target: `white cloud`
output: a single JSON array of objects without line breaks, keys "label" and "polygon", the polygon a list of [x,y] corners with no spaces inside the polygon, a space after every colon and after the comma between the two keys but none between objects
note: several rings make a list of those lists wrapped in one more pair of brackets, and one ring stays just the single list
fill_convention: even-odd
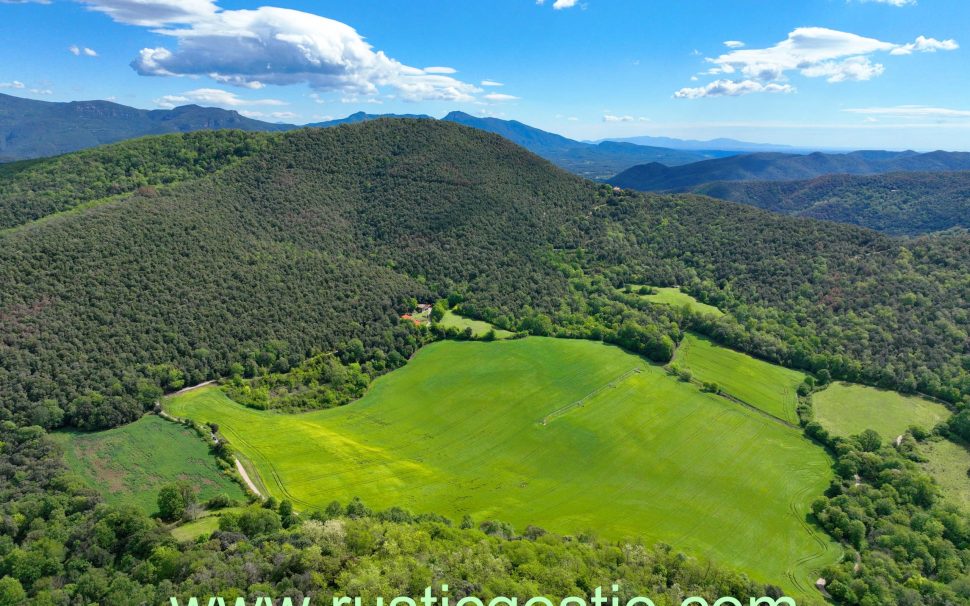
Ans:
[{"label": "white cloud", "polygon": [[10,82],[0,82],[0,89],[21,89],[25,88],[24,83],[15,80]]},{"label": "white cloud", "polygon": [[458,73],[456,69],[450,67],[436,66],[431,67],[426,67],[422,70],[426,73],[431,74],[453,74]]},{"label": "white cloud", "polygon": [[511,95],[499,93],[490,93],[483,96],[484,99],[495,102],[512,101],[520,99],[519,97]]},{"label": "white cloud", "polygon": [[556,0],[553,5],[553,8],[557,10],[571,8],[577,5],[578,0]]},{"label": "white cloud", "polygon": [[767,84],[752,80],[735,81],[724,79],[719,79],[704,86],[691,88],[683,88],[674,93],[674,98],[694,99],[704,97],[729,96],[739,96],[754,93],[795,93],[795,88],[789,84],[767,83]]},{"label": "white cloud", "polygon": [[734,49],[741,48],[746,46],[745,42],[734,40],[723,41],[724,46]]},{"label": "white cloud", "polygon": [[679,98],[696,98],[706,96],[733,96],[758,92],[793,92],[794,88],[786,83],[792,71],[811,78],[825,77],[828,82],[863,81],[881,75],[885,70],[884,65],[872,61],[871,56],[878,52],[893,55],[905,55],[917,52],[934,52],[938,50],[954,50],[960,47],[954,40],[941,40],[920,36],[911,44],[898,44],[821,27],[805,27],[793,30],[786,39],[768,48],[756,49],[739,49],[705,60],[713,66],[704,74],[713,76],[738,75],[731,80],[721,78],[703,87],[683,89],[674,94]]},{"label": "white cloud", "polygon": [[69,52],[76,56],[84,55],[90,57],[97,57],[98,53],[94,50],[90,48],[86,47],[80,47],[76,45],[72,45],[68,48]]},{"label": "white cloud", "polygon": [[646,122],[650,120],[645,117],[636,117],[628,115],[616,115],[608,113],[603,115],[603,121],[611,123],[624,122]]},{"label": "white cloud", "polygon": [[38,95],[52,95],[54,90],[48,89],[33,88],[28,90],[30,93]]},{"label": "white cloud", "polygon": [[936,119],[953,118],[970,118],[970,110],[963,110],[920,105],[899,105],[901,106],[889,107],[851,108],[843,110],[844,112],[869,116],[883,116],[914,119],[932,118]]},{"label": "white cloud", "polygon": [[480,82],[480,86],[487,87],[500,87],[505,85],[503,83],[492,80],[484,80]]},{"label": "white cloud", "polygon": [[960,47],[955,40],[949,39],[940,41],[934,38],[928,38],[920,35],[915,42],[899,46],[891,51],[890,55],[908,55],[914,52],[935,52],[938,50],[951,51],[956,50]]},{"label": "white cloud", "polygon": [[154,32],[175,39],[177,46],[174,50],[164,46],[143,49],[131,65],[139,74],[154,76],[208,76],[221,83],[257,89],[267,84],[282,85],[305,83],[319,91],[339,91],[347,95],[376,95],[385,87],[394,90],[399,98],[410,101],[428,100],[469,101],[482,89],[452,77],[453,69],[436,67],[421,69],[406,65],[373,48],[352,27],[337,21],[306,12],[266,6],[251,10],[223,10],[212,0],[83,0],[91,9],[104,12],[120,23],[160,28]]},{"label": "white cloud", "polygon": [[917,4],[917,0],[859,0],[860,2],[867,3],[876,3],[892,5],[892,6],[899,7]]},{"label": "white cloud", "polygon": [[202,88],[173,95],[166,95],[154,101],[157,106],[170,109],[180,105],[200,103],[213,106],[224,107],[269,106],[277,106],[286,105],[285,101],[274,99],[258,99],[252,100],[240,98],[234,93],[220,89],[206,88]]}]

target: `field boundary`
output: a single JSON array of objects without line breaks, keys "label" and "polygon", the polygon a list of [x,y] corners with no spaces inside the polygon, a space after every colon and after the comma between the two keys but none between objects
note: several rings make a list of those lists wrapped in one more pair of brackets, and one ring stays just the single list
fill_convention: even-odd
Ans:
[{"label": "field boundary", "polygon": [[539,424],[544,426],[553,420],[568,413],[575,408],[582,407],[585,402],[606,390],[614,387],[631,376],[642,372],[642,368],[638,366],[622,374],[611,381],[597,388],[580,399],[552,411],[539,420]]}]

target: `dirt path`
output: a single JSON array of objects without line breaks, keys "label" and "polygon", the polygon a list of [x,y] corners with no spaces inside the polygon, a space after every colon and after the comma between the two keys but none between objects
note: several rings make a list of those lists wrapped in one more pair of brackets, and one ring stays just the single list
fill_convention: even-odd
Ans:
[{"label": "dirt path", "polygon": [[252,481],[244,467],[238,458],[234,458],[235,464],[236,469],[246,484],[252,492],[261,498],[263,497],[259,490],[256,486]]}]

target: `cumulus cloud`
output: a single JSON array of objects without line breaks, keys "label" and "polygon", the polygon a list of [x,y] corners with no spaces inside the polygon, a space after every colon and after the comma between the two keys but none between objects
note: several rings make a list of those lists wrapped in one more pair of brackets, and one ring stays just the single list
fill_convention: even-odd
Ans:
[{"label": "cumulus cloud", "polygon": [[880,116],[914,119],[921,119],[970,118],[970,110],[955,109],[921,105],[901,105],[892,107],[845,108],[844,112],[864,115],[869,117]]},{"label": "cumulus cloud", "polygon": [[77,45],[72,45],[68,48],[69,52],[76,56],[84,55],[90,57],[97,57],[98,53],[94,50],[90,48],[86,47],[80,47]]},{"label": "cumulus cloud", "polygon": [[872,60],[873,54],[906,55],[918,52],[935,52],[939,50],[954,50],[960,47],[954,40],[939,40],[922,36],[908,44],[898,44],[820,27],[796,28],[782,41],[768,48],[756,49],[736,49],[716,57],[705,59],[712,67],[704,74],[718,76],[719,79],[703,87],[681,89],[674,95],[679,98],[695,98],[707,96],[731,96],[760,92],[793,92],[794,88],[786,83],[792,72],[811,78],[825,77],[828,82],[859,81],[869,80],[884,73],[885,66]]},{"label": "cumulus cloud", "polygon": [[753,80],[734,81],[726,79],[720,79],[703,86],[682,88],[674,93],[674,98],[693,99],[705,97],[730,96],[740,96],[753,93],[793,93],[796,89],[789,84],[769,83],[764,83]]},{"label": "cumulus cloud", "polygon": [[734,49],[741,48],[746,46],[745,42],[734,40],[723,41],[724,46]]},{"label": "cumulus cloud", "polygon": [[10,82],[0,82],[0,89],[21,89],[25,88],[24,83],[15,80]]},{"label": "cumulus cloud", "polygon": [[337,91],[349,95],[375,95],[385,88],[393,89],[397,97],[409,101],[428,100],[471,101],[480,88],[452,77],[454,68],[434,67],[424,69],[408,66],[373,48],[355,29],[341,22],[302,11],[266,6],[251,10],[223,10],[212,0],[83,0],[91,9],[102,12],[121,23],[159,28],[154,32],[174,39],[175,49],[164,46],[143,49],[131,65],[139,74],[149,76],[208,76],[220,83],[256,89],[268,84],[281,85],[305,83],[319,91]]},{"label": "cumulus cloud", "polygon": [[487,87],[500,87],[505,85],[503,83],[492,80],[484,80],[480,82],[480,86]]},{"label": "cumulus cloud", "polygon": [[253,100],[241,98],[229,91],[211,88],[202,88],[173,95],[166,95],[154,101],[157,106],[169,109],[182,105],[201,103],[212,106],[225,107],[268,106],[276,106],[287,105],[285,101],[274,99],[257,99]]},{"label": "cumulus cloud", "polygon": [[553,5],[553,8],[557,10],[571,8],[577,5],[578,0],[556,0]]}]

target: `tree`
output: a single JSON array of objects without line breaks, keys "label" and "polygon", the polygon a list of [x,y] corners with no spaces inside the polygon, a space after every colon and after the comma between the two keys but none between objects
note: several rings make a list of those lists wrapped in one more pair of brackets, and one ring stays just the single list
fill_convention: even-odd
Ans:
[{"label": "tree", "polygon": [[876,452],[882,447],[882,438],[875,430],[867,429],[857,436],[857,440],[861,449],[866,452]]},{"label": "tree", "polygon": [[0,606],[18,606],[26,602],[27,594],[19,581],[9,576],[0,577]]},{"label": "tree", "polygon": [[159,516],[163,521],[172,522],[179,520],[185,514],[186,508],[186,503],[181,489],[177,485],[171,484],[162,487],[159,491],[157,499],[157,504],[159,512]]}]

